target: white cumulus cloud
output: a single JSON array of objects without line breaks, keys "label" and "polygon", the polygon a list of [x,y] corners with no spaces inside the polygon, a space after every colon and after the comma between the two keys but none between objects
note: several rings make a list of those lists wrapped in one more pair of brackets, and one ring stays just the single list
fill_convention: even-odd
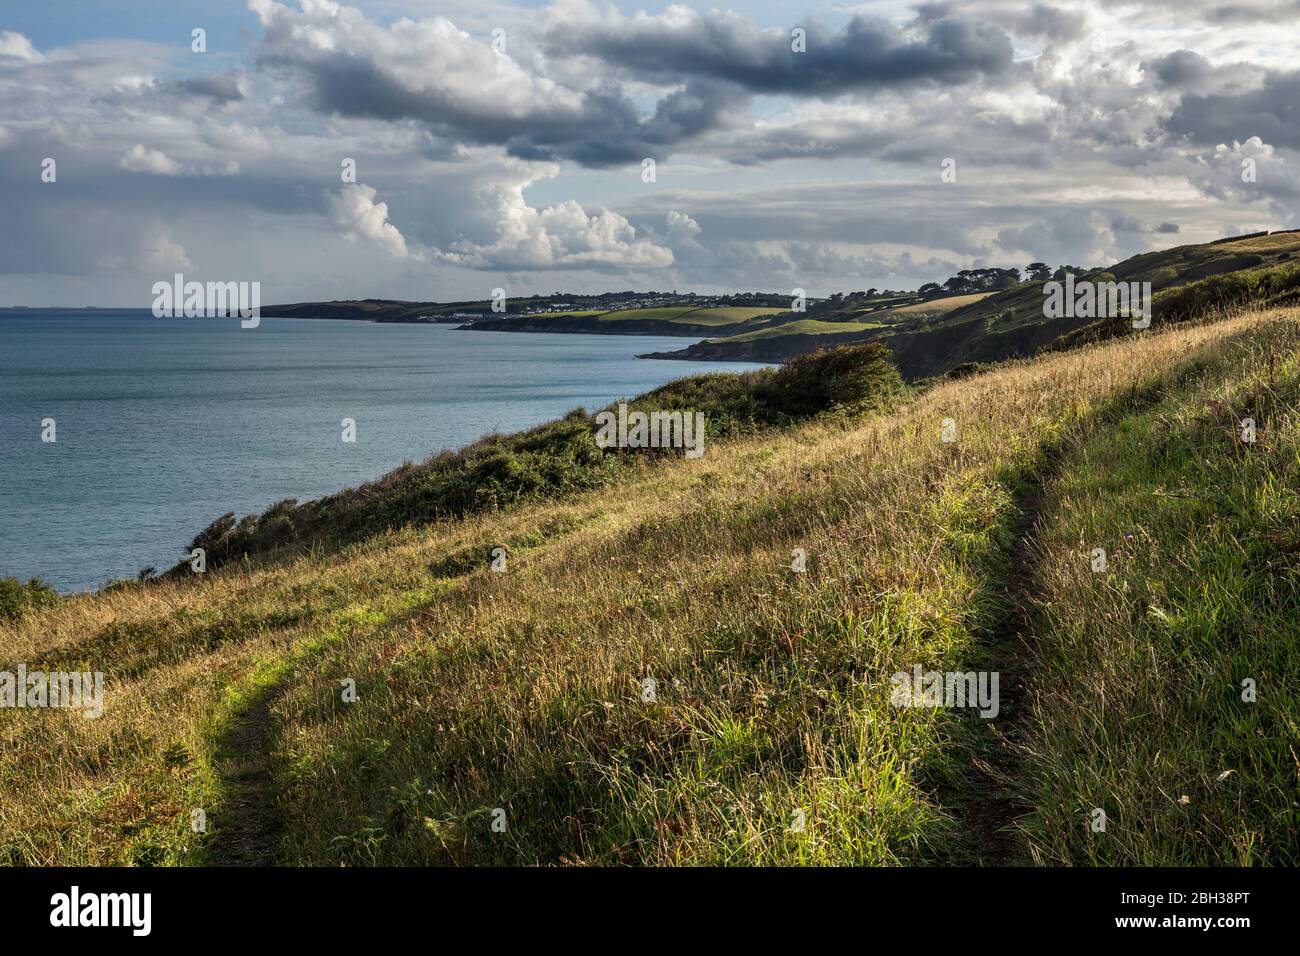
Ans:
[{"label": "white cumulus cloud", "polygon": [[358,183],[354,185],[345,185],[338,194],[329,196],[329,209],[331,221],[350,242],[359,238],[376,242],[388,253],[399,258],[407,258],[412,255],[402,234],[388,219],[388,203],[374,201],[378,191],[370,186]]},{"label": "white cumulus cloud", "polygon": [[490,219],[495,238],[487,243],[464,239],[435,254],[441,260],[470,267],[533,270],[573,268],[615,269],[630,268],[662,268],[673,264],[673,251],[665,245],[637,235],[635,227],[622,215],[605,207],[591,215],[578,202],[570,200],[539,209],[529,205],[523,192],[540,179],[556,175],[555,164],[502,166],[495,177],[478,185],[481,214]]},{"label": "white cumulus cloud", "polygon": [[173,176],[181,175],[183,171],[181,165],[161,151],[149,148],[141,144],[136,144],[126,151],[119,160],[119,168],[131,172]]},{"label": "white cumulus cloud", "polygon": [[41,56],[26,37],[18,32],[7,31],[0,31],[0,56],[13,57],[18,59],[34,61],[41,60]]}]

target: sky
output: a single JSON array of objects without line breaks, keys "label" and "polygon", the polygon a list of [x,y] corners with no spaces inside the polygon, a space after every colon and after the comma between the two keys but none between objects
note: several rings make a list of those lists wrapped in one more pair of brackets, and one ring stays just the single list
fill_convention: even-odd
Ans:
[{"label": "sky", "polygon": [[829,292],[914,287],[969,268],[1107,264],[1143,251],[1300,224],[1300,0],[1183,0],[1179,3],[993,0],[912,3],[764,2],[720,6],[656,3],[381,0],[52,0],[3,4],[0,20],[0,305],[149,306],[153,284],[181,272],[190,281],[260,281],[262,303],[370,297],[441,301],[507,295],[634,290]]}]

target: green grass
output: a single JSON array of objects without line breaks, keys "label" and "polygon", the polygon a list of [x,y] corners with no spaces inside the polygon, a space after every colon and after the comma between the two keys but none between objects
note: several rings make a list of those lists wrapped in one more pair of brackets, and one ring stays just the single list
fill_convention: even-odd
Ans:
[{"label": "green grass", "polygon": [[[1296,863],[1297,694],[1300,342],[1295,315],[1275,313],[1143,334],[938,382],[907,401],[871,346],[815,355],[776,372],[697,376],[641,397],[648,407],[706,407],[730,425],[697,461],[669,456],[620,463],[607,479],[403,522],[364,509],[377,501],[405,515],[427,482],[489,480],[479,453],[379,485],[395,497],[344,497],[331,522],[377,530],[230,562],[214,570],[26,607],[0,626],[0,671],[23,662],[104,669],[109,689],[102,719],[53,710],[0,710],[0,863],[191,864],[217,859],[248,786],[230,745],[242,721],[265,720],[264,752],[242,755],[266,768],[277,862],[289,864],[922,864],[978,862],[988,854],[975,819],[991,794],[974,767],[993,760],[1023,805],[1013,857],[1039,863]],[[1018,670],[1027,687],[995,727],[962,710],[892,706],[890,676],[909,667]],[[487,445],[485,456],[534,456],[501,472],[546,474],[572,456],[590,423],[576,417]],[[1235,443],[1233,426],[1248,413],[1261,424],[1257,444]],[[1111,818],[1106,834],[1089,833],[1086,813],[1099,805]],[[1107,575],[1088,570],[1089,549],[1113,552]],[[194,807],[209,810],[209,833],[189,833]],[[1258,702],[1240,700],[1242,678],[1257,679]],[[340,680],[356,681],[358,702],[340,701]],[[490,568],[494,547],[509,555],[504,573]],[[940,441],[943,420],[954,420],[957,441]],[[1030,597],[1023,634],[1008,631]],[[495,810],[505,811],[506,832],[490,829]]]},{"label": "green grass", "polygon": [[[1285,321],[1224,344],[1225,357],[1151,407],[1131,412],[1079,448],[1066,462],[1048,500],[1043,534],[1035,685],[1040,688],[1025,745],[1032,816],[1025,822],[1032,853],[1043,862],[1143,865],[1300,864],[1297,742],[1300,738],[1300,473],[1300,365],[1296,324]],[[1083,824],[1094,807],[1106,811],[1107,830],[1097,834]],[[1105,573],[1092,572],[1089,552],[1104,547],[1110,558]],[[1257,421],[1257,441],[1241,441],[1241,419]],[[1259,688],[1254,702],[1242,699],[1244,680]]]},{"label": "green grass", "polygon": [[682,325],[722,326],[742,324],[758,318],[783,312],[788,310],[776,307],[721,307],[713,308],[668,307],[664,308],[635,309],[606,312],[599,315],[599,321],[606,322],[633,320],[650,320],[669,321]]},{"label": "green grass", "polygon": [[665,308],[633,309],[608,312],[600,315],[600,321],[605,322],[631,320],[654,320],[669,321],[692,311],[690,307],[667,307]]},{"label": "green grass", "polygon": [[833,322],[813,319],[801,319],[774,327],[756,330],[720,339],[710,339],[711,342],[739,343],[794,334],[811,334],[815,335],[857,332],[884,327],[884,323],[874,322],[837,321]]},{"label": "green grass", "polygon": [[755,319],[787,312],[788,309],[773,307],[718,307],[698,309],[681,315],[671,320],[676,323],[706,326],[721,326],[745,323]]}]

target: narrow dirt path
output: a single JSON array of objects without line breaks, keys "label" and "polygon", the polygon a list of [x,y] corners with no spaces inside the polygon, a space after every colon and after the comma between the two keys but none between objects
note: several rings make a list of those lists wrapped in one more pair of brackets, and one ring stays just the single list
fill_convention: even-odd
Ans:
[{"label": "narrow dirt path", "polygon": [[[1014,516],[1008,528],[1013,538],[995,593],[1003,610],[990,625],[980,658],[999,673],[999,714],[983,730],[971,762],[968,793],[962,796],[956,809],[960,823],[966,828],[974,864],[992,866],[1028,865],[1031,861],[1015,823],[1033,809],[1023,795],[1022,729],[1031,697],[1035,646],[1033,631],[1035,583],[1041,559],[1037,543],[1037,526],[1042,516],[1047,489],[1058,479],[1081,435],[1069,442],[1043,446],[1022,476],[1013,506]],[[1195,364],[1186,366],[1170,379],[1120,393],[1106,406],[1093,415],[1086,429],[1090,434],[1125,415],[1160,401],[1167,389],[1195,370]]]},{"label": "narrow dirt path", "polygon": [[279,831],[275,823],[274,784],[270,758],[271,706],[283,690],[283,684],[271,689],[237,720],[223,744],[218,766],[225,787],[230,796],[218,829],[209,845],[211,865],[220,866],[269,866],[275,862],[274,853]]},{"label": "narrow dirt path", "polygon": [[1017,782],[1020,776],[1019,733],[1030,679],[1033,584],[1039,561],[1035,535],[1046,488],[1056,475],[1063,457],[1057,449],[1048,449],[1029,472],[1027,483],[1014,502],[1015,517],[1009,529],[1014,537],[999,590],[1004,609],[995,622],[985,646],[990,664],[999,674],[999,714],[994,720],[980,722],[989,724],[980,747],[972,758],[969,793],[962,814],[977,865],[1008,866],[1027,862],[1024,848],[1015,829],[1016,820],[1031,809],[1018,793]]},{"label": "narrow dirt path", "polygon": [[1017,745],[1031,669],[1031,625],[1035,575],[1039,561],[1035,540],[1036,525],[1042,510],[1045,489],[1055,478],[1063,460],[1060,448],[1050,447],[1028,468],[1014,501],[1014,517],[1008,528],[1014,541],[1006,558],[1005,569],[995,588],[1002,610],[993,621],[983,645],[982,659],[998,674],[998,714],[990,722],[976,715],[975,721],[981,724],[965,795],[957,807],[958,818],[968,837],[972,863],[982,866],[1013,866],[1028,861],[1014,823],[1031,809],[1017,793],[1022,762]]}]

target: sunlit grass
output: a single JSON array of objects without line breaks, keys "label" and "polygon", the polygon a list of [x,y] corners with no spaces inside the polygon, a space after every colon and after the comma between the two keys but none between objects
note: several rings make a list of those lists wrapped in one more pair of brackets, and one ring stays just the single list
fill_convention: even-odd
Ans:
[{"label": "sunlit grass", "polygon": [[[1035,622],[1034,705],[1025,726],[1024,791],[1033,804],[1025,858],[1053,862],[1295,861],[1294,757],[1285,741],[1296,739],[1294,607],[1295,363],[1293,321],[1255,317],[1128,339],[937,385],[894,415],[840,417],[714,444],[701,460],[666,460],[607,488],[372,537],[348,548],[69,599],[0,627],[0,669],[40,663],[106,672],[106,714],[96,721],[65,711],[0,711],[0,863],[198,863],[212,858],[233,792],[225,745],[236,722],[266,703],[280,863],[433,863],[874,864],[968,862],[974,850],[960,800],[988,726],[962,712],[891,707],[889,676],[914,664],[945,669],[987,661],[989,631],[1006,617],[1004,582],[1021,491],[1049,445],[1067,457],[1045,492],[1038,587],[1049,609]],[[1261,442],[1240,454],[1224,435],[1227,413],[1205,403],[1260,410]],[[1120,544],[1130,532],[1143,544],[1104,581],[1087,571],[1086,546]],[[1106,849],[1085,832],[1084,804],[1113,808]],[[1261,705],[1244,711],[1228,682],[1257,673]],[[209,833],[190,833],[193,808],[206,809]],[[490,570],[492,547],[508,552],[505,573]],[[943,418],[955,421],[957,442],[938,440]],[[344,679],[356,681],[357,703],[340,700]],[[795,548],[807,554],[807,572],[792,571]],[[504,810],[505,833],[491,829],[495,809]],[[1124,413],[1127,395],[1151,399]],[[1257,397],[1271,366],[1270,399]]]}]

